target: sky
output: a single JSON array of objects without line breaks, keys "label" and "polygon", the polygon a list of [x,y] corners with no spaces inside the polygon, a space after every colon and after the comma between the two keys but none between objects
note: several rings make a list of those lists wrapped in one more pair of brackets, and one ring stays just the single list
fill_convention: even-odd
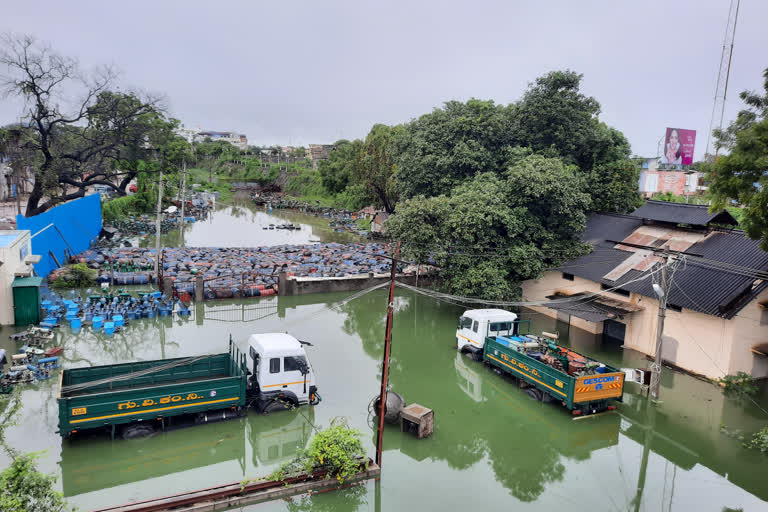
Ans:
[{"label": "sky", "polygon": [[[58,53],[77,58],[83,68],[112,63],[121,71],[121,87],[164,94],[169,112],[188,128],[244,132],[252,145],[301,145],[364,137],[374,123],[397,124],[416,118],[449,100],[488,99],[505,104],[518,100],[534,78],[553,70],[570,69],[583,74],[582,91],[602,103],[601,120],[625,133],[635,155],[654,156],[667,126],[697,130],[696,159],[704,155],[730,0],[647,0],[640,2],[550,0],[538,2],[510,0],[436,1],[309,0],[202,2],[198,0],[109,2],[73,0],[24,2],[1,0],[0,5],[0,32],[30,34],[50,44]],[[767,1],[742,0],[736,34],[725,119],[732,119],[741,107],[738,91],[762,89],[762,72],[768,65]],[[12,99],[0,99],[0,125],[17,120],[20,105]]]}]

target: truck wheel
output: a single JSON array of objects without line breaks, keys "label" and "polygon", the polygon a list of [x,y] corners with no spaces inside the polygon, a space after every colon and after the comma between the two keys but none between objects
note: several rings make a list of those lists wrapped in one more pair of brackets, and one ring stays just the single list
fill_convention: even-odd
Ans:
[{"label": "truck wheel", "polygon": [[526,390],[526,394],[527,394],[533,399],[537,401],[542,401],[542,395],[541,391],[535,388],[527,388]]},{"label": "truck wheel", "polygon": [[122,435],[123,439],[135,439],[149,437],[155,433],[155,429],[152,425],[144,424],[136,424],[134,425],[130,425],[122,430]]},{"label": "truck wheel", "polygon": [[269,414],[273,412],[286,410],[289,407],[285,404],[277,400],[273,400],[273,401],[266,405],[263,411],[263,414]]},{"label": "truck wheel", "polygon": [[472,354],[472,359],[479,362],[483,360],[483,354],[482,352],[478,350],[479,351],[473,351]]},{"label": "truck wheel", "polygon": [[546,392],[542,392],[542,396],[541,401],[545,403],[550,403],[555,399],[550,394]]}]

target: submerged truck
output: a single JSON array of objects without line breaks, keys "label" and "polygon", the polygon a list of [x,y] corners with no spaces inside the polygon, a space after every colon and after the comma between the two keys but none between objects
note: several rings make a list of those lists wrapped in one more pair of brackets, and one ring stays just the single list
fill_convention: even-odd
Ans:
[{"label": "submerged truck", "polygon": [[145,436],[159,430],[228,419],[241,415],[251,407],[261,414],[303,405],[316,405],[320,400],[314,374],[306,356],[303,343],[288,334],[276,333],[252,334],[248,340],[248,353],[244,355],[230,339],[228,353],[70,369],[61,372],[59,398],[59,432],[64,438],[83,430],[107,429],[113,437],[118,433],[125,438]]},{"label": "submerged truck", "polygon": [[457,349],[501,372],[516,378],[529,396],[537,400],[548,402],[557,401],[577,416],[592,414],[615,409],[614,401],[621,401],[623,396],[624,372],[604,364],[569,348],[558,345],[554,340],[545,337],[520,334],[518,317],[513,313],[497,309],[467,310],[459,320],[457,331]]}]

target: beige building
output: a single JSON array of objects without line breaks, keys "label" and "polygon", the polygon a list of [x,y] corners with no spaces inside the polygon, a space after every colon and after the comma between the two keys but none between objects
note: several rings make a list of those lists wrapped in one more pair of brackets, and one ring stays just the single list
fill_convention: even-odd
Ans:
[{"label": "beige building", "polygon": [[14,310],[12,284],[16,277],[30,277],[33,273],[32,263],[39,262],[40,258],[31,254],[31,238],[29,230],[0,230],[0,325],[14,325]]},{"label": "beige building", "polygon": [[[760,249],[757,241],[747,239],[742,231],[714,227],[737,223],[727,212],[709,213],[706,206],[677,204],[658,201],[650,201],[630,215],[592,215],[583,238],[593,246],[593,252],[562,265],[558,270],[546,272],[541,279],[523,283],[524,300],[555,299],[569,297],[573,299],[532,308],[579,329],[621,342],[623,346],[650,355],[654,355],[659,303],[652,285],[661,282],[662,258],[650,248],[666,247],[691,255],[669,264],[668,310],[664,328],[662,356],[665,362],[690,372],[714,378],[743,371],[757,377],[768,377],[768,283],[744,268],[768,271],[768,254]],[[602,291],[598,298],[590,295]]]}]

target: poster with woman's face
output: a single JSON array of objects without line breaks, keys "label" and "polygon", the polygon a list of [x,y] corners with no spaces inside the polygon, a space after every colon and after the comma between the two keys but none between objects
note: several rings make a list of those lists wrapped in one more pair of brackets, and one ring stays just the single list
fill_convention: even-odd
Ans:
[{"label": "poster with woman's face", "polygon": [[692,165],[696,134],[696,130],[691,130],[675,128],[667,128],[665,140],[664,149],[662,156],[662,164]]}]

